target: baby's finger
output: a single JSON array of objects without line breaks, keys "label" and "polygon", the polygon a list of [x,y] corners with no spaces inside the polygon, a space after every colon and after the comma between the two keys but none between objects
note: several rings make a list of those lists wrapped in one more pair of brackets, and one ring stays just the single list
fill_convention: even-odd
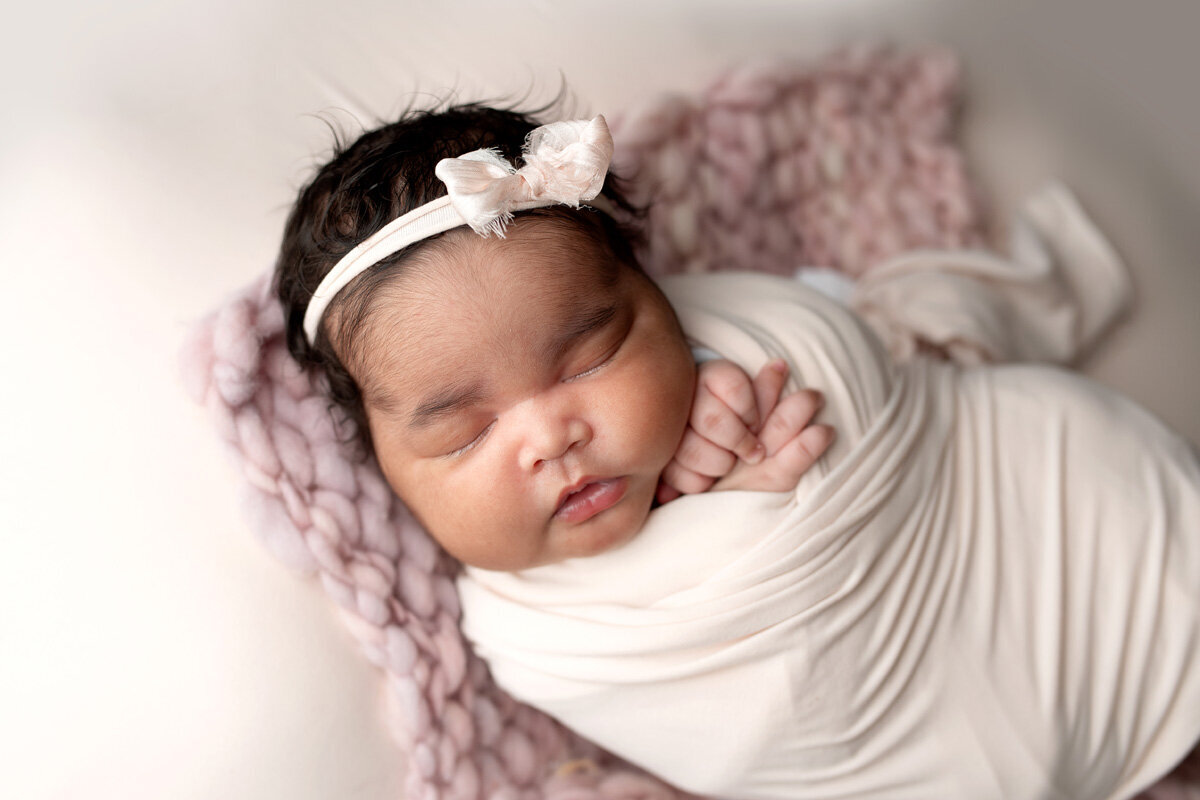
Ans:
[{"label": "baby's finger", "polygon": [[[768,362],[760,370],[753,380],[753,392],[760,419],[765,421],[770,415],[778,401],[788,376],[788,366],[786,361],[779,357]],[[754,427],[755,432],[759,432],[758,428]]]},{"label": "baby's finger", "polygon": [[[692,413],[691,427],[709,442],[751,463],[757,463],[763,456],[763,448],[759,447],[758,439],[749,426],[734,410],[727,406],[718,398],[703,388],[699,391]],[[748,383],[745,390],[751,391]]]},{"label": "baby's finger", "polygon": [[656,500],[661,505],[668,503],[680,497],[682,493],[670,485],[660,479],[660,481],[656,489]]},{"label": "baby's finger", "polygon": [[[677,462],[673,460],[666,467],[660,477],[660,486],[658,492],[660,497],[665,496],[663,485],[682,494],[692,494],[701,493],[708,490],[714,482],[713,478],[699,474],[684,467]],[[667,502],[665,499],[659,502]]]},{"label": "baby's finger", "polygon": [[732,362],[723,359],[704,363],[700,368],[700,378],[698,386],[731,410],[740,418],[747,428],[756,429],[764,417],[760,415],[751,379],[741,367]]},{"label": "baby's finger", "polygon": [[824,400],[820,393],[811,389],[803,389],[783,398],[768,417],[759,438],[765,447],[768,456],[772,456],[804,430],[823,406]]},{"label": "baby's finger", "polygon": [[770,461],[778,479],[784,487],[794,487],[804,473],[808,471],[828,448],[834,440],[835,432],[832,427],[822,424],[814,424],[805,428],[776,452]]},{"label": "baby's finger", "polygon": [[689,427],[685,432],[673,460],[689,471],[713,478],[721,477],[728,473],[736,463],[737,457],[733,452],[708,440]]}]

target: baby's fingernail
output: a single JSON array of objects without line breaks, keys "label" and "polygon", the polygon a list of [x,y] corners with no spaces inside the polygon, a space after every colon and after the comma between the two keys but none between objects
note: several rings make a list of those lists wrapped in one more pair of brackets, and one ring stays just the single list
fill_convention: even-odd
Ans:
[{"label": "baby's fingernail", "polygon": [[760,441],[753,449],[746,458],[747,463],[756,464],[762,461],[766,453],[765,447]]},{"label": "baby's fingernail", "polygon": [[767,365],[772,369],[778,372],[787,372],[787,363],[783,358],[778,358],[773,360]]}]

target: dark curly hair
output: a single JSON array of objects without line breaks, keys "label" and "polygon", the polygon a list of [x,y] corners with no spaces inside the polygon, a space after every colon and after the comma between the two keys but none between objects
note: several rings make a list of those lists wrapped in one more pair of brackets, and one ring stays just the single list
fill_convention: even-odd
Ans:
[{"label": "dark curly hair", "polygon": [[[347,146],[337,141],[332,157],[301,190],[287,220],[274,275],[275,289],[284,310],[288,351],[303,366],[323,375],[333,408],[342,411],[345,439],[356,442],[369,454],[373,449],[361,390],[347,368],[349,346],[370,315],[373,291],[393,278],[415,254],[436,245],[441,235],[418,242],[375,264],[340,291],[327,310],[315,341],[310,343],[302,330],[305,310],[320,281],[346,253],[394,219],[447,193],[434,171],[439,160],[483,148],[496,148],[518,168],[527,135],[541,123],[530,113],[466,104],[405,114],[400,120],[367,132]],[[591,240],[619,262],[641,270],[634,251],[641,237],[635,224],[640,214],[626,199],[613,175],[609,175],[601,192],[622,215],[621,221],[603,213],[583,213],[564,207],[550,207],[518,213],[551,218]]]}]

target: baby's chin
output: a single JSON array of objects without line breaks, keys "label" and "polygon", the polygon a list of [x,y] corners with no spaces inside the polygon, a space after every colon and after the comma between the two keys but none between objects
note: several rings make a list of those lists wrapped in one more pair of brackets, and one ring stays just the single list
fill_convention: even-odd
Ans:
[{"label": "baby's chin", "polygon": [[609,519],[603,521],[608,524],[596,527],[594,531],[580,530],[572,548],[574,552],[570,557],[593,557],[622,547],[637,537],[645,523],[651,509],[654,498],[652,491],[648,496],[628,496],[608,513],[617,512]]},{"label": "baby's chin", "polygon": [[588,538],[571,557],[594,557],[619,548],[634,539],[640,531],[640,526],[631,525],[616,529],[606,530],[603,534]]},{"label": "baby's chin", "polygon": [[[620,548],[637,537],[650,513],[657,482],[648,492],[645,487],[636,486],[616,505],[585,523],[578,525],[552,525],[517,539],[527,543],[538,541],[542,543],[537,552],[515,553],[512,547],[496,552],[471,552],[450,546],[455,541],[477,540],[477,537],[456,536],[448,539],[429,529],[432,537],[453,557],[466,566],[489,571],[513,572],[547,566],[576,558],[590,558]],[[506,537],[498,530],[483,539],[500,542]],[[509,531],[509,542],[516,544]]]},{"label": "baby's chin", "polygon": [[[641,528],[639,524],[582,527],[577,529],[555,531],[547,547],[539,552],[515,554],[511,551],[482,553],[459,551],[443,546],[449,554],[465,566],[494,572],[516,572],[544,567],[574,559],[594,557],[623,546],[636,537]],[[642,514],[640,518],[644,521],[646,514]]]}]

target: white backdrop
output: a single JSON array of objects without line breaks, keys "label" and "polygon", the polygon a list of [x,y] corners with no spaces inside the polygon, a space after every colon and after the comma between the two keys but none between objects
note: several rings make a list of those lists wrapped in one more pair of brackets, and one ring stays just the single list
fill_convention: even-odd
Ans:
[{"label": "white backdrop", "polygon": [[191,321],[271,265],[288,202],[330,140],[319,115],[354,126],[396,112],[417,92],[477,97],[552,96],[565,76],[581,111],[617,110],[666,90],[695,90],[735,61],[776,55],[815,56],[838,43],[883,38],[903,44],[939,41],[960,50],[969,75],[965,141],[975,172],[1002,214],[1020,194],[1053,174],[1073,186],[1131,264],[1140,297],[1133,317],[1086,367],[1091,375],[1124,389],[1200,443],[1200,104],[1196,103],[1200,6],[1190,2],[1095,0],[700,0],[577,2],[283,2],[117,0],[107,5],[72,0],[8,10],[0,39],[0,244],[4,252],[0,361],[4,429],[0,494],[0,798],[396,798],[399,782],[391,745],[376,715],[377,681],[315,587],[286,574],[259,549],[237,507],[237,480],[201,413],[183,396],[176,365],[178,347]]}]

